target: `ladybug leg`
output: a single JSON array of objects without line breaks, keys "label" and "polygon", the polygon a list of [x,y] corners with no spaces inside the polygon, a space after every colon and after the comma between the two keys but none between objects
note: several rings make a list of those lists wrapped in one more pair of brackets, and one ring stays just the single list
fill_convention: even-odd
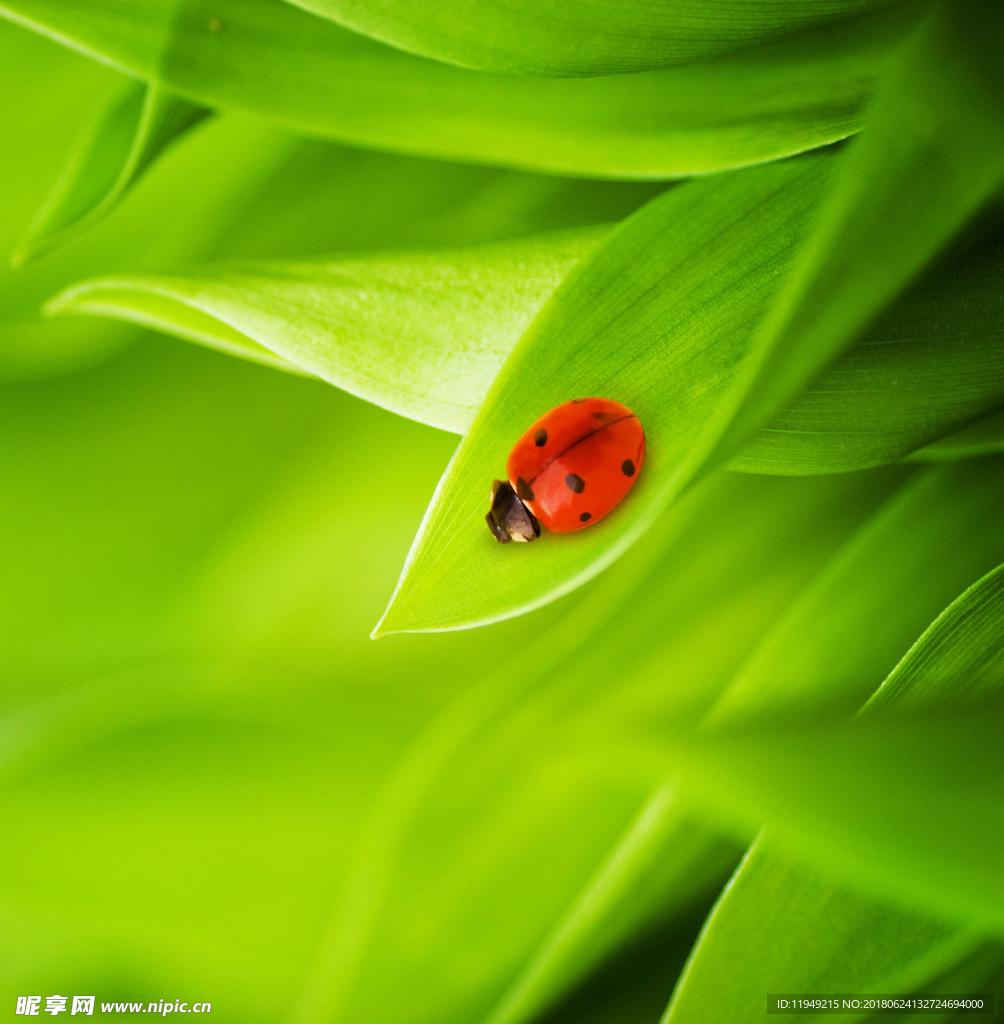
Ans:
[{"label": "ladybug leg", "polygon": [[485,518],[494,537],[499,543],[520,542],[530,542],[539,537],[540,531],[539,523],[516,493],[508,482],[495,480],[491,492],[491,507]]}]

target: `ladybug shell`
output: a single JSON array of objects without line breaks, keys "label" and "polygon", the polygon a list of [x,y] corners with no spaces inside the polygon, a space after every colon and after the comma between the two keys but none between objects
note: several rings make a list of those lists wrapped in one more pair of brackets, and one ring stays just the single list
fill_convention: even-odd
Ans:
[{"label": "ladybug shell", "polygon": [[537,420],[515,444],[507,461],[507,479],[520,498],[546,529],[558,533],[575,531],[598,522],[611,512],[630,491],[643,465],[645,453],[645,436],[640,421],[629,408],[611,399],[592,397],[567,402],[551,410]]}]

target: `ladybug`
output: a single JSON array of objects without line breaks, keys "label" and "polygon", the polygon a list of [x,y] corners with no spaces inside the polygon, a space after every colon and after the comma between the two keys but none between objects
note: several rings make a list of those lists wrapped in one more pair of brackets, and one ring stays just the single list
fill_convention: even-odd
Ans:
[{"label": "ladybug", "polygon": [[553,532],[564,533],[579,530],[604,518],[621,502],[634,485],[645,458],[645,435],[638,417],[624,405],[609,399],[593,397],[576,399],[557,406],[535,421],[515,444],[506,462],[507,481],[493,481],[486,522],[498,543],[534,541],[540,534],[540,525]]}]

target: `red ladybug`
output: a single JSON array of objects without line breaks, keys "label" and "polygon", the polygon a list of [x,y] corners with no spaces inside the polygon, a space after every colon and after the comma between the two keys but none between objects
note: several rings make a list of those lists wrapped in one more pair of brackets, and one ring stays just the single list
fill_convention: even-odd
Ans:
[{"label": "red ladybug", "polygon": [[555,407],[533,423],[513,447],[506,464],[508,482],[494,480],[491,491],[491,506],[485,520],[499,543],[534,541],[540,535],[540,523],[551,532],[572,532],[593,524],[604,518],[624,499],[636,480],[645,459],[645,435],[636,414],[622,404],[609,399],[594,397],[574,400]]}]

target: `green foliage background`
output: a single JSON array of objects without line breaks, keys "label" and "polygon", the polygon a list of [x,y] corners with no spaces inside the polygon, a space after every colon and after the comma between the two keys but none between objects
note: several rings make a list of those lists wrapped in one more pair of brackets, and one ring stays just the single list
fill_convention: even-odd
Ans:
[{"label": "green foliage background", "polygon": [[[475,0],[458,8],[399,0],[0,0],[0,246],[11,258],[0,274],[0,703],[0,987],[7,1014],[20,994],[95,994],[100,1001],[207,1000],[222,1020],[423,1024],[741,1024],[765,1018],[768,992],[995,993],[1004,1012],[1004,233],[1004,10],[978,0],[939,3]],[[489,483],[524,426],[555,404],[588,393],[626,401],[646,425],[649,457],[637,488],[609,521],[518,550],[496,546],[482,523]]]}]

